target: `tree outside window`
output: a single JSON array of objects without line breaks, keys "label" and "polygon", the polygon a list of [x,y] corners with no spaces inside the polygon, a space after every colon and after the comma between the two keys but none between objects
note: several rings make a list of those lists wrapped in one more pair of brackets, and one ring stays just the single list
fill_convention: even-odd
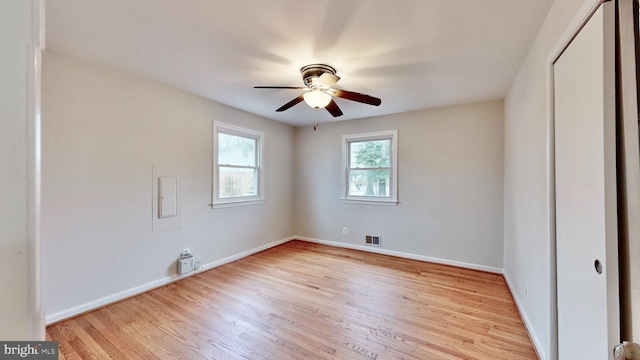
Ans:
[{"label": "tree outside window", "polygon": [[214,122],[213,167],[212,202],[212,208],[219,208],[233,206],[258,204],[264,202],[264,185],[262,163],[262,147],[264,136],[262,132],[257,131],[219,122]]},{"label": "tree outside window", "polygon": [[370,203],[380,205],[397,205],[397,130],[389,130],[369,133],[347,135],[343,135],[343,192],[342,200],[347,202]]},{"label": "tree outside window", "polygon": [[378,196],[385,197],[389,194],[387,188],[389,184],[390,168],[390,139],[379,140],[352,142],[350,144],[350,182],[349,195]]}]

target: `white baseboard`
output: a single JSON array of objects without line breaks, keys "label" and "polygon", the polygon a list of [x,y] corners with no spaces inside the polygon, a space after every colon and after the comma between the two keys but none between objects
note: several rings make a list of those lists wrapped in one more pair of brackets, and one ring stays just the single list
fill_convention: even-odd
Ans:
[{"label": "white baseboard", "polygon": [[[105,306],[125,299],[171,283],[193,275],[195,273],[190,273],[185,275],[172,275],[114,294],[83,304],[52,314],[46,315],[45,320],[46,326]],[[200,272],[204,271],[232,262],[256,253],[285,243],[296,237],[290,237],[281,240],[275,241],[265,245],[222,259],[202,265]]]},{"label": "white baseboard", "polygon": [[[206,271],[285,243],[294,240],[299,240],[332,246],[358,250],[416,260],[448,265],[494,273],[503,274],[503,269],[475,264],[431,257],[395,251],[324,240],[317,239],[299,236],[292,236],[218,260],[202,265],[201,271]],[[181,276],[175,275],[169,276],[111,295],[52,314],[46,315],[45,320],[46,324],[49,325],[105,306],[185,278],[193,275],[193,273]],[[524,321],[528,328],[528,323]]]},{"label": "white baseboard", "polygon": [[311,242],[332,246],[345,248],[392,256],[415,260],[423,261],[441,264],[482,271],[500,274],[503,274],[503,269],[499,268],[476,264],[451,260],[420,255],[383,249],[376,247],[364,246],[332,241],[323,240],[299,236],[295,236],[291,238]]},{"label": "white baseboard", "polygon": [[139,286],[114,294],[92,301],[55,313],[46,315],[45,320],[46,325],[48,325],[67,319],[122,300],[147,291],[176,281],[186,276],[171,275]]},{"label": "white baseboard", "polygon": [[521,317],[524,323],[525,327],[534,346],[536,352],[540,360],[546,360],[546,352],[543,351],[543,347],[535,331],[533,331],[533,327],[529,318],[526,313],[518,296],[513,285],[506,272],[504,272],[503,275],[510,291],[513,297]]},{"label": "white baseboard", "polygon": [[416,260],[431,262],[440,264],[449,265],[500,274],[504,277],[508,287],[514,299],[516,305],[538,356],[542,360],[546,360],[546,356],[537,334],[533,331],[533,327],[530,320],[527,315],[508,276],[503,269],[499,268],[451,260],[413,254],[387,250],[374,247],[365,246],[317,239],[299,236],[295,236],[291,238],[300,240],[332,246],[358,250]]},{"label": "white baseboard", "polygon": [[268,249],[285,243],[290,241],[296,239],[296,237],[290,237],[280,240],[252,249],[212,262],[202,265],[201,271],[206,271],[223,265],[229,263],[233,262],[251,255]]}]

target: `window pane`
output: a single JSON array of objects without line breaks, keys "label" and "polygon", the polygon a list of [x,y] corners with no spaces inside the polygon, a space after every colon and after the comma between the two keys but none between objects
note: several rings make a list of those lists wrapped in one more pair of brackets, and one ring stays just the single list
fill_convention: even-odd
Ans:
[{"label": "window pane", "polygon": [[386,197],[390,196],[390,169],[381,169],[379,170],[349,170],[349,182],[348,195],[359,196],[371,196]]},{"label": "window pane", "polygon": [[390,149],[391,139],[383,139],[381,140],[355,142],[350,142],[349,158],[350,160],[350,168],[362,168],[385,167],[390,167]]},{"label": "window pane", "polygon": [[239,136],[218,132],[218,164],[224,165],[224,164],[244,166],[256,166],[256,149],[257,139]]},{"label": "window pane", "polygon": [[233,168],[221,166],[219,168],[219,198],[226,198],[250,196],[256,196],[257,194],[256,188],[257,170],[255,169]]}]

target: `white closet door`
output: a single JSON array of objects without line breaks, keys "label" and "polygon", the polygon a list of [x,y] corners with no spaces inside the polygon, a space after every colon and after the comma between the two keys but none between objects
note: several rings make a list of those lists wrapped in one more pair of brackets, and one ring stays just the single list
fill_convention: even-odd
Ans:
[{"label": "white closet door", "polygon": [[613,346],[619,342],[619,315],[617,237],[616,167],[615,126],[615,91],[614,12],[613,3],[602,4],[554,64],[555,126],[556,222],[558,334],[559,359],[611,359]]}]

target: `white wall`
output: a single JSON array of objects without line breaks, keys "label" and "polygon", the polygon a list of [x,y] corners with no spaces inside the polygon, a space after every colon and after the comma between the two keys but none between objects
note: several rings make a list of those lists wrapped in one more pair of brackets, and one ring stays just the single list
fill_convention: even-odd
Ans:
[{"label": "white wall", "polygon": [[[322,123],[317,131],[309,127],[296,128],[296,188],[295,227],[296,235],[326,241],[332,241],[352,246],[363,245],[365,234],[381,235],[382,250],[420,256],[490,270],[502,270],[503,192],[503,101],[493,101],[484,103],[420,111],[344,122]],[[399,205],[395,207],[340,203],[341,140],[342,135],[398,128],[398,140]],[[348,227],[349,235],[342,235],[342,227]]]},{"label": "white wall", "polygon": [[37,101],[37,87],[33,74],[37,67],[34,62],[39,44],[39,1],[9,0],[0,2],[0,47],[3,51],[0,60],[0,200],[0,277],[0,340],[44,340],[44,325],[40,304],[37,224],[38,208],[37,199],[38,185],[38,137],[37,133],[38,119],[36,115]]},{"label": "white wall", "polygon": [[[293,178],[293,128],[206,100],[168,87],[95,65],[47,52],[43,60],[43,166],[42,234],[44,303],[48,321],[57,320],[176,278],[176,260],[183,247],[188,247],[205,265],[288,237],[292,234]],[[265,132],[266,199],[265,204],[213,210],[208,206],[211,200],[212,124],[213,119]],[[182,228],[152,233],[152,163],[165,175],[178,177],[182,208]]]},{"label": "white wall", "polygon": [[575,17],[595,1],[587,0],[555,0],[505,99],[504,226],[504,265],[505,273],[540,355],[545,359],[555,359],[555,322],[551,317],[552,298],[551,285],[556,282],[551,271],[550,256],[551,252],[549,188],[548,133],[548,93],[549,85],[547,81],[548,58]]}]

